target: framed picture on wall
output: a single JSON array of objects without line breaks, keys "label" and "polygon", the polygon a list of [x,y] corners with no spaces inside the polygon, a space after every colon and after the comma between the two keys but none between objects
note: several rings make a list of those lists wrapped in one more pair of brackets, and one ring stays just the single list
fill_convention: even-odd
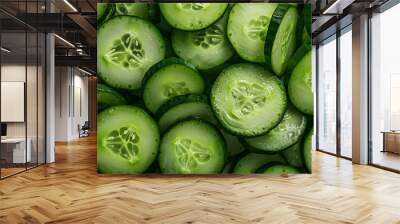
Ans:
[{"label": "framed picture on wall", "polygon": [[1,84],[1,122],[25,122],[25,82],[14,82],[2,81]]}]

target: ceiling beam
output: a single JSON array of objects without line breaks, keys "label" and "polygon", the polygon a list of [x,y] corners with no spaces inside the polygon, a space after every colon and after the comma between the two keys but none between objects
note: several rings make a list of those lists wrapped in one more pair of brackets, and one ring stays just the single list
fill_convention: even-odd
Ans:
[{"label": "ceiling beam", "polygon": [[344,10],[354,2],[356,1],[354,0],[337,0],[335,1],[334,1],[323,10],[322,14],[342,14]]},{"label": "ceiling beam", "polygon": [[94,57],[86,56],[55,56],[55,65],[58,66],[72,66],[87,67],[94,71],[96,71],[97,63],[95,58]]},{"label": "ceiling beam", "polygon": [[89,45],[92,46],[96,46],[96,31],[95,27],[92,26],[85,17],[84,18],[81,14],[72,13],[66,15],[79,26],[80,26],[87,36],[86,40]]}]

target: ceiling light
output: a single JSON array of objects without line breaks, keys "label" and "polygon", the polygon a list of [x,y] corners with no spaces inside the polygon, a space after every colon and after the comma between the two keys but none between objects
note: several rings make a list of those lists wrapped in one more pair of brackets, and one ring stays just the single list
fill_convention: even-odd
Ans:
[{"label": "ceiling light", "polygon": [[335,0],[327,9],[326,8],[322,14],[325,15],[336,15],[343,14],[344,9],[345,9],[355,2],[357,0]]},{"label": "ceiling light", "polygon": [[10,53],[12,51],[6,48],[2,47],[0,48],[2,52],[3,51],[7,53]]},{"label": "ceiling light", "polygon": [[92,76],[92,73],[89,72],[85,70],[78,67],[78,71],[79,70],[84,73],[90,76]]},{"label": "ceiling light", "polygon": [[[337,0],[325,10],[324,11],[322,14],[340,14],[338,13],[337,12],[337,8],[336,8],[341,0]],[[334,8],[335,10],[335,12],[331,12]]]},{"label": "ceiling light", "polygon": [[74,12],[78,12],[78,10],[67,0],[63,0],[65,4],[67,4]]},{"label": "ceiling light", "polygon": [[58,38],[58,39],[62,41],[66,44],[73,48],[75,48],[75,45],[65,39],[60,36],[56,34],[53,35]]}]

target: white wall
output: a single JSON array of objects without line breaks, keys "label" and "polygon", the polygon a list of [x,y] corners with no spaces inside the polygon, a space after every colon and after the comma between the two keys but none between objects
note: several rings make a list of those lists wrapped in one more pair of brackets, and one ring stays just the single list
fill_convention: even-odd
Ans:
[{"label": "white wall", "polygon": [[55,108],[55,126],[56,124],[55,141],[70,141],[79,138],[78,125],[83,125],[88,119],[88,78],[76,68],[68,67],[56,67],[56,77]]},{"label": "white wall", "polygon": [[68,122],[69,112],[69,103],[68,105],[69,97],[69,88],[70,82],[69,69],[66,67],[56,67],[55,70],[55,141],[67,141],[68,139],[69,126]]}]

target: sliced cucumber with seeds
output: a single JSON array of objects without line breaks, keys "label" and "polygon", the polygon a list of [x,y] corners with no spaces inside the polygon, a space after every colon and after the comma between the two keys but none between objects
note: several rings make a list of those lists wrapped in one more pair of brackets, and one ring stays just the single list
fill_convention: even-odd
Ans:
[{"label": "sliced cucumber with seeds", "polygon": [[173,49],[178,56],[195,65],[199,69],[209,69],[224,63],[232,57],[234,53],[234,51],[226,36],[226,27],[228,16],[228,12],[225,12],[224,16],[217,21],[217,22],[206,28],[198,31],[184,31],[176,29],[172,32],[171,40]]},{"label": "sliced cucumber with seeds", "polygon": [[290,106],[284,115],[280,123],[274,128],[267,133],[263,135],[245,139],[246,143],[253,148],[261,151],[270,152],[268,153],[277,152],[283,150],[289,147],[299,141],[301,137],[304,133],[307,125],[307,118],[303,114],[298,111],[292,106]]},{"label": "sliced cucumber with seeds", "polygon": [[224,167],[227,157],[225,141],[217,129],[212,125],[200,120],[189,120],[178,123],[166,132],[161,141],[159,159],[160,167],[163,173],[176,174],[208,174],[221,172]]},{"label": "sliced cucumber with seeds", "polygon": [[303,4],[297,7],[298,14],[298,18],[299,18],[297,22],[296,31],[296,43],[297,47],[301,46],[303,43],[303,31],[305,31],[305,23],[304,25],[305,20],[303,19],[304,17],[304,10],[303,10],[305,5]]},{"label": "sliced cucumber with seeds", "polygon": [[311,35],[310,37],[306,30],[304,27],[302,38],[302,43],[305,44],[310,44],[308,45],[312,46],[312,42]]},{"label": "sliced cucumber with seeds", "polygon": [[160,8],[158,5],[152,8],[154,9],[150,11],[153,22],[157,27],[159,30],[165,34],[170,33],[172,32],[173,28],[166,20],[164,16],[162,14],[160,10]]},{"label": "sliced cucumber with seeds", "polygon": [[154,65],[147,71],[143,81],[143,99],[147,108],[154,113],[158,110],[163,103],[176,96],[190,94],[200,94],[204,92],[205,88],[205,82],[201,74],[191,65],[181,59],[175,58],[168,58]]},{"label": "sliced cucumber with seeds", "polygon": [[305,4],[303,10],[305,29],[309,37],[311,37],[311,32],[312,16],[312,8],[311,4]]},{"label": "sliced cucumber with seeds", "polygon": [[222,173],[225,174],[231,173],[231,169],[232,170],[234,165],[234,161],[232,160],[228,162],[227,162],[223,169]]},{"label": "sliced cucumber with seeds", "polygon": [[227,147],[227,149],[229,156],[235,156],[241,153],[246,150],[245,149],[243,145],[242,145],[240,140],[235,136],[229,133],[223,129],[221,129],[221,132],[224,137],[226,141]]},{"label": "sliced cucumber with seeds", "polygon": [[278,124],[282,118],[287,106],[287,100],[285,90],[282,84],[278,78],[259,65],[245,63],[232,65],[223,70],[214,83],[211,92],[211,104],[217,118],[223,126],[229,131],[237,135],[244,136],[255,136],[263,134],[267,132]]},{"label": "sliced cucumber with seeds", "polygon": [[98,3],[97,6],[97,21],[98,25],[100,25],[104,22],[111,17],[114,12],[114,8],[112,4],[106,3]]},{"label": "sliced cucumber with seeds", "polygon": [[[222,173],[233,173],[233,171],[236,165],[244,156],[248,154],[246,151],[243,151],[238,154],[234,155],[230,155],[228,159],[228,161],[225,166]],[[229,152],[229,149],[228,150]]]},{"label": "sliced cucumber with seeds", "polygon": [[312,173],[312,157],[311,153],[312,147],[312,143],[313,129],[311,129],[306,136],[303,145],[303,154],[305,166],[308,172]]},{"label": "sliced cucumber with seeds", "polygon": [[149,19],[149,10],[150,12],[149,5],[146,3],[133,3],[135,4],[129,3],[114,3],[115,7],[115,14],[116,16],[120,15],[124,15],[135,16],[139,17],[143,19]]},{"label": "sliced cucumber with seeds", "polygon": [[97,6],[97,20],[98,20],[103,16],[104,16],[106,11],[108,7],[108,3],[98,3]]},{"label": "sliced cucumber with seeds", "polygon": [[111,88],[103,84],[99,83],[97,85],[97,105],[98,109],[102,110],[103,109],[110,106],[121,105],[127,104],[127,102],[125,98],[119,93]]},{"label": "sliced cucumber with seeds", "polygon": [[187,119],[191,117],[195,118],[199,118],[210,122],[217,125],[217,122],[210,107],[208,97],[204,95],[195,95],[191,94],[189,95],[177,96],[169,100],[161,106],[161,108],[157,111],[156,116],[159,117],[158,123],[162,133],[166,130],[172,125],[179,121]]},{"label": "sliced cucumber with seeds", "polygon": [[102,21],[103,17],[105,16],[109,6],[108,3],[98,3],[97,6],[97,20],[98,22]]},{"label": "sliced cucumber with seeds", "polygon": [[156,123],[143,109],[133,106],[114,106],[105,110],[98,115],[97,150],[98,169],[100,173],[116,173],[131,174],[142,173],[152,164],[156,157],[160,140],[158,128]]},{"label": "sliced cucumber with seeds", "polygon": [[267,155],[263,154],[249,153],[241,159],[239,161],[236,165],[233,172],[237,174],[247,174],[256,173],[257,170],[267,164],[270,163],[274,162],[285,163],[285,161],[283,157],[279,154],[275,154]]},{"label": "sliced cucumber with seeds", "polygon": [[270,21],[273,14],[278,4],[272,3],[242,3],[238,4],[235,4],[231,10],[228,21],[227,30],[228,37],[236,51],[243,59],[253,62],[257,62],[261,63],[265,61],[264,50],[265,41]]},{"label": "sliced cucumber with seeds", "polygon": [[265,61],[268,67],[271,68],[274,73],[279,76],[284,74],[288,62],[290,58],[296,49],[296,32],[298,17],[297,9],[287,4],[279,4],[275,10],[271,21],[269,26],[265,42]]},{"label": "sliced cucumber with seeds", "polygon": [[290,76],[292,73],[297,64],[302,60],[304,56],[310,52],[312,47],[310,42],[305,42],[307,43],[302,44],[296,51],[291,58],[288,63],[285,76],[285,83],[286,85],[289,80]]},{"label": "sliced cucumber with seeds", "polygon": [[313,115],[313,101],[312,82],[311,59],[311,51],[309,51],[300,61],[296,66],[293,71],[290,77],[288,85],[288,94],[291,101],[296,108],[302,112],[306,114]]},{"label": "sliced cucumber with seeds", "polygon": [[[218,123],[215,117],[209,104],[209,100],[207,96],[203,95],[199,95],[189,94],[190,95],[177,96],[169,100],[161,106],[155,115],[159,118],[158,122],[161,132],[164,132],[166,130],[172,125],[180,121],[190,118],[198,118],[207,121],[216,125]],[[239,154],[244,151],[244,148],[240,142],[237,137],[230,134],[223,130],[220,131],[226,141],[227,149],[229,156],[234,156]]]},{"label": "sliced cucumber with seeds", "polygon": [[297,142],[297,143],[290,147],[286,149],[282,152],[283,155],[287,161],[288,164],[294,167],[301,169],[304,167],[303,161],[303,157],[302,152],[303,154],[302,146],[302,142],[301,140]]},{"label": "sliced cucumber with seeds", "polygon": [[269,166],[269,167],[265,169],[262,173],[267,174],[297,174],[301,172],[296,168],[289,165],[280,164],[276,164],[276,165]]},{"label": "sliced cucumber with seeds", "polygon": [[108,84],[113,87],[132,90],[140,88],[142,79],[145,73],[151,66],[164,58],[165,54],[165,44],[162,36],[155,26],[148,22],[139,18],[130,16],[118,16],[109,20],[101,26],[97,33],[97,44],[98,48],[97,52],[98,72],[102,79]]},{"label": "sliced cucumber with seeds", "polygon": [[223,14],[228,5],[227,3],[160,3],[159,5],[162,13],[165,18],[170,25],[178,29],[191,31],[192,30],[198,30],[206,28],[220,18]]}]

